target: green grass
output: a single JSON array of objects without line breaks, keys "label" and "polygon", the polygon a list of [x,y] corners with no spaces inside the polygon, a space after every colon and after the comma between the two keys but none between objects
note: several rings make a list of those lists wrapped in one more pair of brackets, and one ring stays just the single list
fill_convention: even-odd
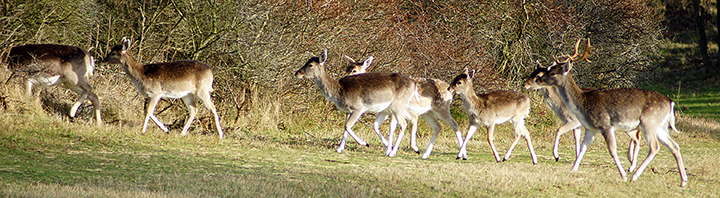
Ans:
[{"label": "green grass", "polygon": [[[698,90],[684,90],[680,87],[670,88],[666,85],[657,85],[653,86],[644,86],[648,89],[657,91],[669,97],[676,102],[676,113],[684,116],[702,118],[713,120],[720,120],[720,89],[706,88]],[[676,91],[680,88],[680,92]]]},{"label": "green grass", "polygon": [[[187,136],[180,136],[178,130],[166,135],[154,127],[142,134],[139,126],[127,127],[110,125],[100,128],[90,123],[70,123],[57,116],[50,116],[34,111],[0,113],[0,196],[59,197],[229,197],[268,197],[354,197],[387,196],[393,197],[540,196],[544,197],[567,196],[643,196],[685,196],[700,197],[717,196],[720,171],[716,168],[720,153],[716,122],[705,125],[692,124],[696,119],[679,118],[682,133],[672,135],[681,145],[690,180],[687,188],[678,188],[679,180],[673,156],[664,148],[636,183],[622,181],[606,151],[604,141],[599,138],[586,156],[579,172],[569,173],[573,156],[569,134],[563,138],[560,163],[552,160],[550,140],[553,134],[547,131],[556,126],[531,126],[540,163],[532,166],[524,141],[517,147],[509,161],[495,164],[486,142],[484,129],[480,129],[469,147],[468,161],[455,160],[457,148],[453,135],[445,128],[433,155],[425,161],[407,147],[407,138],[397,158],[385,157],[377,139],[371,130],[360,123],[356,128],[360,136],[375,146],[363,147],[350,140],[348,147],[343,153],[335,152],[341,130],[335,126],[318,126],[288,127],[288,136],[272,138],[248,138],[248,132],[228,130],[228,138],[219,141],[216,134],[199,134],[194,132]],[[496,133],[496,143],[501,153],[508,147],[511,128],[502,124]],[[625,156],[628,137],[619,134],[619,151],[624,166],[628,166]],[[419,145],[422,149],[429,139],[428,128],[422,121]],[[463,131],[466,126],[461,119]]]}]

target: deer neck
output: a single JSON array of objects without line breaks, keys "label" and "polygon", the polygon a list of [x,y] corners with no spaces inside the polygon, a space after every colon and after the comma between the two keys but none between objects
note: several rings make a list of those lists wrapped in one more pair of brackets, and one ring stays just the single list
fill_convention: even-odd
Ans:
[{"label": "deer neck", "polygon": [[464,92],[459,94],[461,98],[463,101],[463,106],[465,107],[467,115],[469,116],[473,116],[476,114],[475,109],[478,109],[480,104],[481,106],[483,103],[472,88],[472,85],[469,85],[471,88]]},{"label": "deer neck", "polygon": [[330,77],[330,76],[327,72],[323,70],[319,75],[312,80],[317,84],[318,88],[322,93],[324,97],[332,102],[340,109],[345,109],[341,107],[342,99],[340,96],[340,86],[338,81]]},{"label": "deer neck", "polygon": [[143,82],[144,82],[146,78],[145,77],[142,73],[143,67],[143,65],[136,61],[131,54],[128,53],[126,56],[122,56],[121,62],[123,66],[123,69],[129,77],[138,90],[139,91],[144,93],[144,89]]},{"label": "deer neck", "polygon": [[547,105],[560,117],[562,117],[561,110],[561,109],[564,104],[563,100],[558,93],[558,88],[554,87],[547,87],[540,90],[544,98]]},{"label": "deer neck", "polygon": [[585,98],[584,93],[581,88],[578,87],[571,74],[569,73],[565,80],[559,81],[559,85],[556,87],[552,87],[556,89],[558,95],[561,99],[564,104],[573,112],[577,115],[582,115],[581,110],[584,109],[584,104]]}]

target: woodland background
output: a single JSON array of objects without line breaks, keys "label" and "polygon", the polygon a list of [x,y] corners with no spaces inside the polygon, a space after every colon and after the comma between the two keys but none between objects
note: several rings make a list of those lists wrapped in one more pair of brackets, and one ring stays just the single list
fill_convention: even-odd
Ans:
[{"label": "woodland background", "polygon": [[[481,91],[500,89],[521,90],[521,82],[536,66],[536,60],[546,66],[553,61],[552,57],[572,53],[572,47],[577,38],[590,39],[595,49],[590,59],[592,63],[574,67],[577,81],[584,87],[638,87],[657,84],[688,89],[718,85],[717,34],[716,1],[650,0],[592,0],[418,1],[335,1],[191,0],[187,1],[167,0],[152,1],[134,0],[65,0],[47,1],[25,0],[2,0],[0,11],[0,57],[4,59],[11,47],[28,44],[49,43],[79,46],[89,50],[97,59],[94,86],[103,104],[103,114],[106,124],[141,125],[143,101],[120,68],[99,61],[125,36],[134,40],[133,54],[141,63],[150,63],[192,59],[204,62],[211,66],[215,75],[213,96],[224,126],[232,138],[267,138],[269,132],[282,132],[292,125],[304,122],[342,124],[340,114],[334,114],[334,106],[320,95],[311,81],[296,79],[293,74],[307,61],[306,51],[317,54],[326,48],[329,53],[329,70],[335,78],[340,78],[347,63],[341,56],[347,55],[360,61],[372,55],[376,58],[369,70],[375,72],[394,72],[449,81],[466,67],[477,70],[476,90]],[[43,107],[52,113],[65,114],[76,94],[66,89],[48,88],[43,95]],[[185,108],[180,101],[168,101],[158,106],[157,115],[177,131],[187,116]],[[194,131],[213,134],[211,115],[202,107]],[[11,110],[21,101],[7,90],[2,90],[3,108]],[[675,74],[691,70],[701,71],[697,77],[688,81],[673,78]],[[91,106],[86,103],[81,109],[81,117],[88,122],[92,121]],[[288,133],[302,133],[299,129]]]}]

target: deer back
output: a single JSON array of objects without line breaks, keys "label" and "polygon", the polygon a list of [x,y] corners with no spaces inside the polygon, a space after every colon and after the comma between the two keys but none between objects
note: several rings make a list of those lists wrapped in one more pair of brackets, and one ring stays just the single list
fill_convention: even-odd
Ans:
[{"label": "deer back", "polygon": [[410,101],[410,97],[415,89],[414,81],[408,77],[395,73],[366,73],[351,76],[347,76],[339,80],[341,98],[344,98],[346,103],[358,105],[361,104],[369,105],[391,103],[400,100],[405,100],[406,103]]},{"label": "deer back", "polygon": [[18,72],[38,73],[38,72],[49,75],[66,75],[71,72],[79,76],[87,77],[92,76],[94,69],[94,62],[92,56],[85,50],[81,48],[73,46],[50,44],[33,44],[29,45],[19,46],[11,48],[9,55],[9,63],[8,68],[13,71]]}]

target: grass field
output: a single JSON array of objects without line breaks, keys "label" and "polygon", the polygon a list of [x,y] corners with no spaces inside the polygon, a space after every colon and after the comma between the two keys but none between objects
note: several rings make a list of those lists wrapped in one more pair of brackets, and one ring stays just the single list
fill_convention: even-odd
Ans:
[{"label": "grass field", "polygon": [[[468,161],[455,160],[457,148],[453,135],[446,127],[431,157],[425,160],[410,150],[406,140],[397,158],[384,157],[379,141],[367,126],[356,126],[360,136],[371,143],[371,147],[359,146],[349,139],[348,149],[341,153],[335,151],[341,132],[336,125],[320,126],[308,124],[289,128],[289,135],[267,138],[251,138],[239,131],[227,131],[228,138],[219,140],[216,134],[199,134],[193,131],[187,136],[180,136],[178,130],[166,135],[153,126],[147,133],[141,133],[139,126],[122,126],[110,124],[102,128],[94,126],[91,122],[69,122],[61,116],[50,115],[28,103],[19,112],[0,112],[0,195],[14,197],[274,197],[367,197],[371,196],[412,197],[520,196],[531,197],[581,196],[644,197],[711,197],[719,195],[720,155],[720,124],[713,120],[682,117],[677,121],[681,132],[672,135],[681,146],[689,177],[689,185],[684,188],[679,188],[680,180],[673,156],[664,147],[637,182],[623,182],[616,170],[602,139],[597,139],[585,158],[579,172],[570,172],[573,154],[569,135],[563,138],[560,161],[555,163],[551,153],[552,125],[527,124],[533,133],[540,164],[532,165],[524,142],[520,144],[509,161],[501,163],[494,162],[482,128],[469,147]],[[511,128],[503,124],[497,131],[496,143],[501,151],[509,145]],[[618,133],[620,155],[625,168],[629,165],[625,157],[628,137]],[[427,127],[422,122],[419,142],[422,149],[429,140]],[[648,147],[644,145],[639,159],[644,159]],[[461,128],[468,125],[460,119]],[[530,115],[542,115],[541,111]]]}]

